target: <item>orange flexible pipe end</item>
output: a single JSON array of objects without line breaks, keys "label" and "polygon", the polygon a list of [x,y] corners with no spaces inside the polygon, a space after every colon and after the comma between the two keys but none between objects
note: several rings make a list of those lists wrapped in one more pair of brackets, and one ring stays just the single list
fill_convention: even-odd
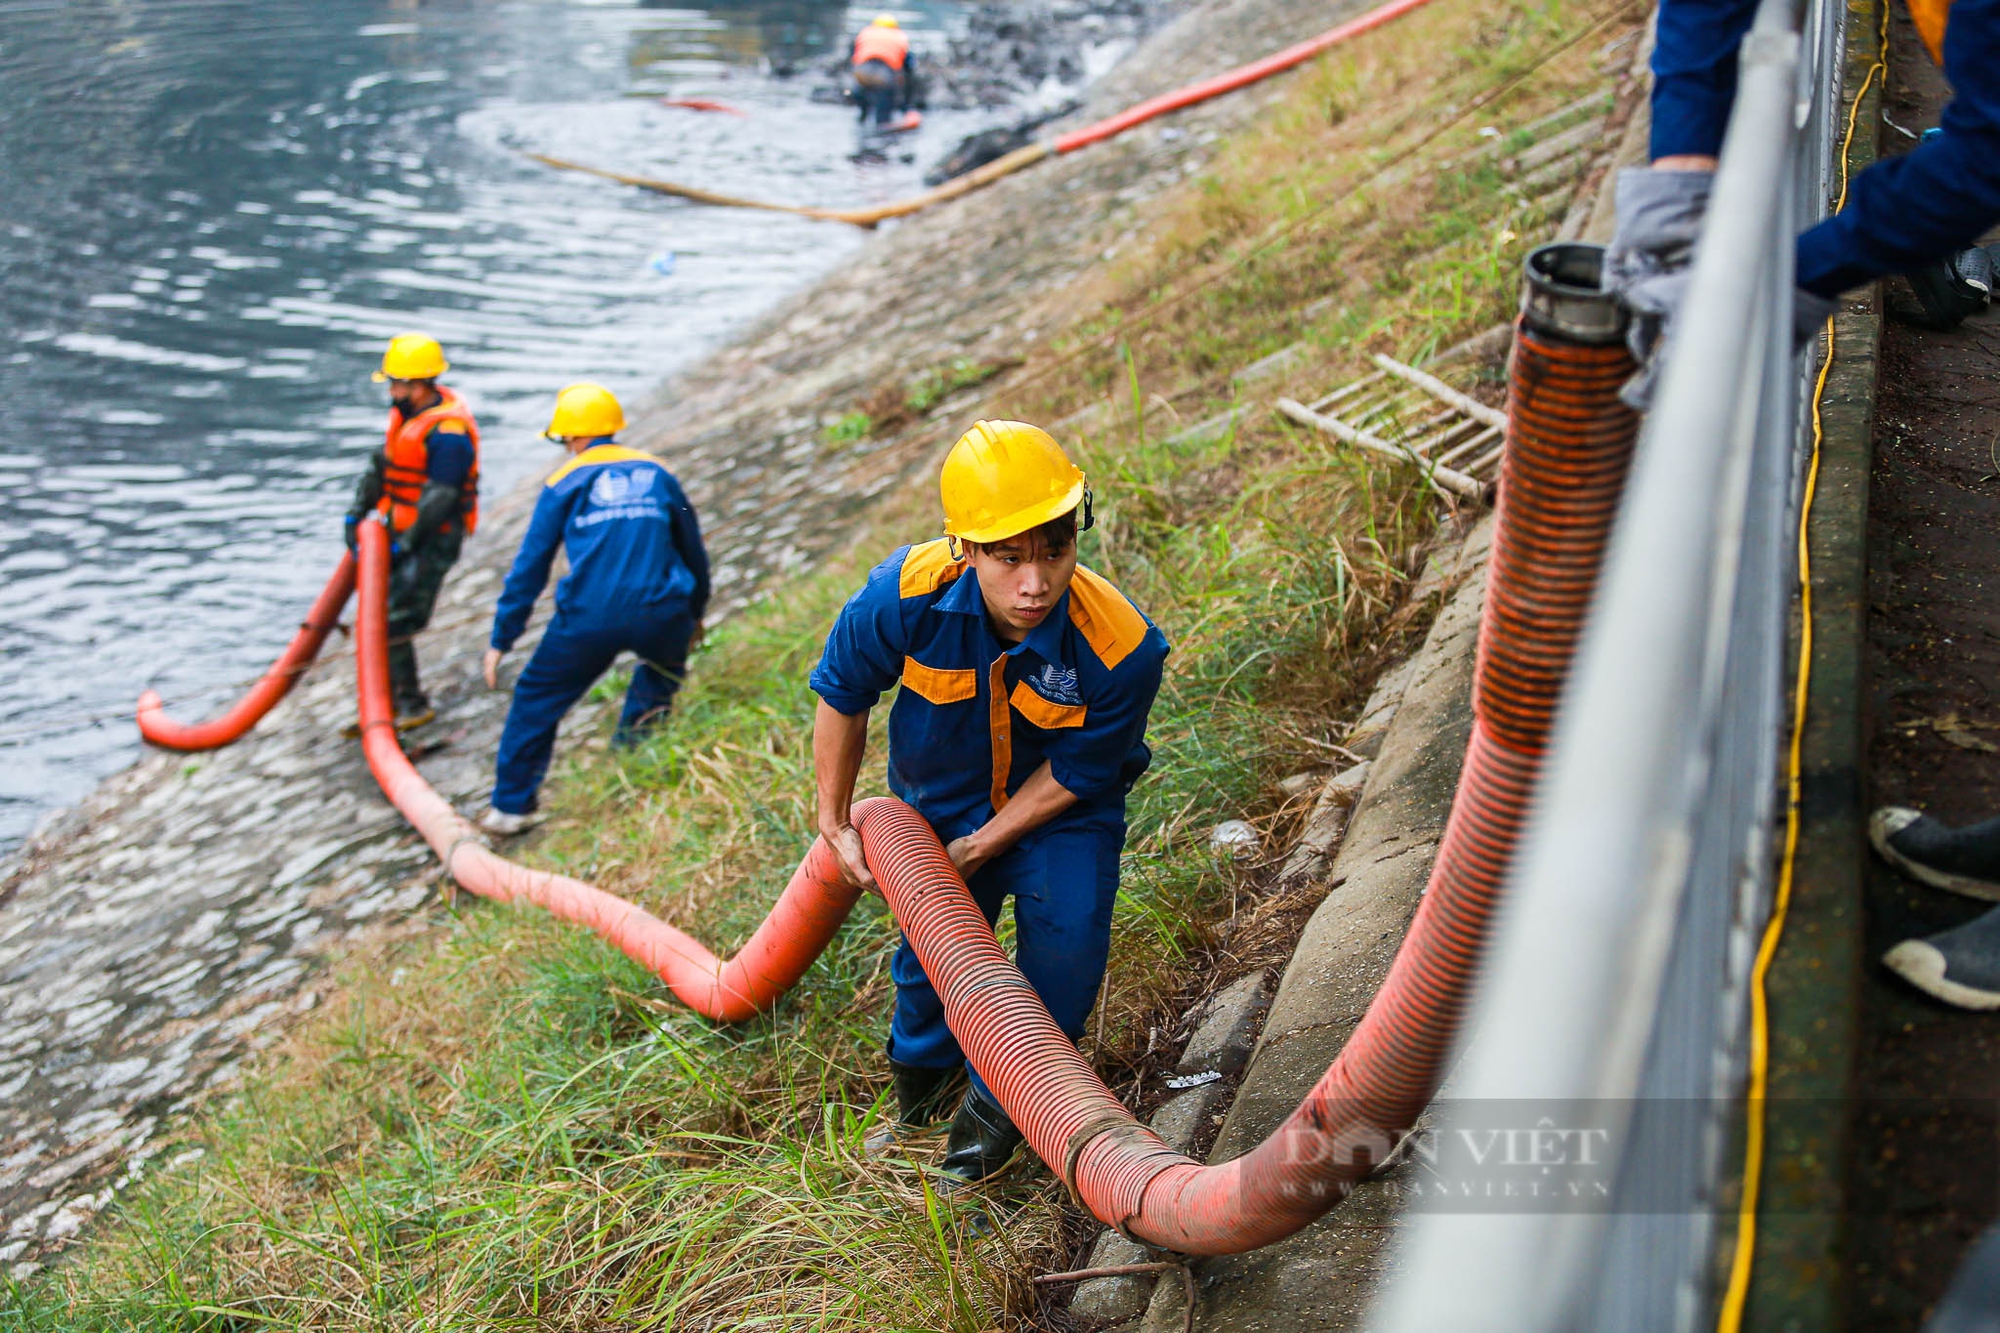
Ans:
[{"label": "orange flexible pipe end", "polygon": [[167,715],[160,695],[150,688],[144,691],[137,702],[136,719],[143,738],[152,744],[177,751],[201,751],[228,745],[244,735],[287,694],[316,656],[355,588],[355,559],[345,553],[285,651],[241,699],[220,717],[201,723],[180,723]]}]

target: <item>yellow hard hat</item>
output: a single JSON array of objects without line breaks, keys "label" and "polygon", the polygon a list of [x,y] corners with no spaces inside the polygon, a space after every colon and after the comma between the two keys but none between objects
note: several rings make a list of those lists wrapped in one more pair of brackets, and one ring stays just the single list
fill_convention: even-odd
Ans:
[{"label": "yellow hard hat", "polygon": [[940,480],[946,534],[964,541],[986,543],[1002,541],[1076,509],[1086,496],[1085,474],[1073,464],[1055,439],[1041,428],[1018,421],[978,421],[957,440],[944,463]]},{"label": "yellow hard hat", "polygon": [[872,26],[895,29],[900,26],[895,16],[887,13],[877,14],[872,22]]},{"label": "yellow hard hat", "polygon": [[551,439],[604,437],[612,435],[625,427],[626,421],[620,403],[609,390],[595,383],[579,382],[563,388],[558,394],[550,423],[544,434]]},{"label": "yellow hard hat", "polygon": [[381,367],[372,377],[377,383],[392,379],[434,379],[449,369],[440,344],[428,336],[415,333],[405,333],[392,338],[386,350]]}]

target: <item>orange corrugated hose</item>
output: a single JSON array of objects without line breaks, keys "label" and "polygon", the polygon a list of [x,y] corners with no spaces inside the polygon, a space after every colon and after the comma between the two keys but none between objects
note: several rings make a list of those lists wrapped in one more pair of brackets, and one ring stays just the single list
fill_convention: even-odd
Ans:
[{"label": "orange corrugated hose", "polygon": [[314,659],[355,588],[356,566],[352,556],[344,555],[283,654],[242,698],[222,716],[203,723],[183,724],[167,716],[161,696],[151,688],[144,691],[137,703],[136,718],[141,734],[149,743],[179,751],[199,751],[227,745],[244,735],[285,696]]},{"label": "orange corrugated hose", "polygon": [[[1533,790],[1567,665],[1581,629],[1637,433],[1637,417],[1617,402],[1616,390],[1634,367],[1622,348],[1575,345],[1520,329],[1511,374],[1511,420],[1475,675],[1473,732],[1459,789],[1427,891],[1382,990],[1336,1061],[1297,1110],[1255,1151],[1213,1167],[1175,1153],[1123,1107],[1060,1030],[998,943],[926,821],[900,800],[861,802],[855,820],[886,899],[940,994],[949,1026],[1030,1144],[1097,1217],[1146,1242],[1189,1255],[1239,1252],[1278,1240],[1317,1218],[1386,1155],[1435,1090]],[[726,964],[692,938],[627,902],[582,882],[517,866],[495,855],[404,758],[392,725],[386,662],[387,535],[373,522],[361,528],[361,605],[356,636],[364,748],[377,780],[467,890],[503,900],[525,898],[591,929],[659,975],[691,1008],[722,1021],[742,1019],[774,1003],[826,945],[855,902],[823,843],[816,841],[764,924]]]}]

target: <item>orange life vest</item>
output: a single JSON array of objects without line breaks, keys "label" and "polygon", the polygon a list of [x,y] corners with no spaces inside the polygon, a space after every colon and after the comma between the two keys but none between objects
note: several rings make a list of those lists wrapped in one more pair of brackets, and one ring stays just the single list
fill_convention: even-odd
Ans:
[{"label": "orange life vest", "polygon": [[854,42],[852,64],[857,67],[869,60],[881,60],[892,69],[900,71],[904,68],[909,48],[909,37],[901,30],[871,25],[861,30]]},{"label": "orange life vest", "polygon": [[1943,61],[1943,47],[1951,0],[1906,0],[1907,6],[1921,41],[1934,62],[1941,66]]},{"label": "orange life vest", "polygon": [[438,385],[442,401],[406,420],[398,406],[390,406],[384,449],[385,462],[383,494],[376,509],[387,516],[392,533],[400,535],[415,522],[422,492],[428,481],[428,434],[440,421],[455,420],[463,425],[472,445],[473,462],[463,487],[462,517],[466,534],[476,531],[479,436],[476,421],[463,400],[454,390]]}]

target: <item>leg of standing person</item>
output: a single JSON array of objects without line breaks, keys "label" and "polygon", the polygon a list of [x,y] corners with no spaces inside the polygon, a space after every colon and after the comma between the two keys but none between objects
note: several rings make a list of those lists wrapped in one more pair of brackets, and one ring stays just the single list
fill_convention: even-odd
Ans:
[{"label": "leg of standing person", "polygon": [[417,551],[396,562],[391,568],[388,604],[389,670],[394,708],[399,718],[415,719],[430,711],[429,702],[421,686],[414,636],[429,624],[442,583],[459,556],[463,538],[456,532],[438,532]]},{"label": "leg of standing person", "polygon": [[621,633],[573,630],[557,618],[550,625],[516,683],[496,757],[496,779],[490,805],[505,815],[526,815],[536,808],[538,792],[549,766],[557,730],[568,710],[608,668],[624,645]]},{"label": "leg of standing person", "polygon": [[685,678],[687,658],[694,627],[693,617],[683,613],[650,625],[634,637],[631,648],[638,655],[617,728],[611,741],[613,748],[628,748],[637,744],[647,732],[664,720]]}]

